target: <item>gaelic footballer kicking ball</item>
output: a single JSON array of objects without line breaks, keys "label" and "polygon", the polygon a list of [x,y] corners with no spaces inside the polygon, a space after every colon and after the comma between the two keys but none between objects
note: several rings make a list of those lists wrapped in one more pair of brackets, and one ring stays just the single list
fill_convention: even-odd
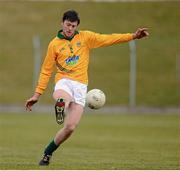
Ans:
[{"label": "gaelic footballer kicking ball", "polygon": [[104,92],[98,89],[93,89],[89,91],[88,92],[86,96],[86,103],[89,108],[94,109],[98,109],[102,107],[105,103],[106,99]]}]

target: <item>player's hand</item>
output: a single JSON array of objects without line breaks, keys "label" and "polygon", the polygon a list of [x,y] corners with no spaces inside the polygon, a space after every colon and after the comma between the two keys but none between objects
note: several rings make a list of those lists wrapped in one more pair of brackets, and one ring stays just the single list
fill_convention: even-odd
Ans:
[{"label": "player's hand", "polygon": [[27,111],[32,111],[32,106],[36,103],[37,103],[40,95],[41,94],[35,93],[31,98],[26,101],[25,106],[25,107]]},{"label": "player's hand", "polygon": [[147,28],[138,28],[137,30],[133,35],[133,39],[141,39],[141,38],[149,36],[149,33]]}]

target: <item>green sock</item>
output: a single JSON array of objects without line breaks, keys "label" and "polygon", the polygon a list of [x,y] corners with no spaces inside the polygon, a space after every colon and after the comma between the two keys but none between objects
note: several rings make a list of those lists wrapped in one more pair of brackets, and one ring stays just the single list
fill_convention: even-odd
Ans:
[{"label": "green sock", "polygon": [[49,143],[49,144],[46,148],[44,152],[45,155],[52,155],[52,154],[59,146],[60,145],[56,145],[54,141],[53,139],[53,141]]}]

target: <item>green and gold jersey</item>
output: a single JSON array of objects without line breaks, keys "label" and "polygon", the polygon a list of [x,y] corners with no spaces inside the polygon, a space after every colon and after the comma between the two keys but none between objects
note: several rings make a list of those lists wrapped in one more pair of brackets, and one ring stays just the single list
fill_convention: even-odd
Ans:
[{"label": "green and gold jersey", "polygon": [[55,82],[56,82],[62,78],[67,78],[78,81],[85,84],[88,84],[88,73],[87,73],[89,61],[89,55],[90,49],[108,46],[132,40],[133,38],[132,34],[129,33],[125,34],[100,34],[89,31],[80,31],[78,32],[76,31],[74,36],[70,39],[65,38],[61,33],[61,31],[59,31],[57,37],[54,38],[49,44],[46,56],[41,69],[40,75],[36,89],[36,92],[42,94],[43,92],[46,88],[50,77],[53,71],[54,67],[54,65],[56,65],[57,71],[55,77]]}]

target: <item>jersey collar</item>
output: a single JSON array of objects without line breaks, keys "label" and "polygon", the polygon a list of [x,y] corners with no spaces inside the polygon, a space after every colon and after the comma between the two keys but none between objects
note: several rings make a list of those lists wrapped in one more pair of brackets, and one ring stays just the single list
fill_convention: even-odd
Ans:
[{"label": "jersey collar", "polygon": [[61,32],[63,31],[61,30],[59,31],[58,32],[57,37],[61,39],[65,39],[71,41],[77,33],[78,34],[80,33],[78,31],[75,31],[74,35],[71,37],[65,37]]}]

